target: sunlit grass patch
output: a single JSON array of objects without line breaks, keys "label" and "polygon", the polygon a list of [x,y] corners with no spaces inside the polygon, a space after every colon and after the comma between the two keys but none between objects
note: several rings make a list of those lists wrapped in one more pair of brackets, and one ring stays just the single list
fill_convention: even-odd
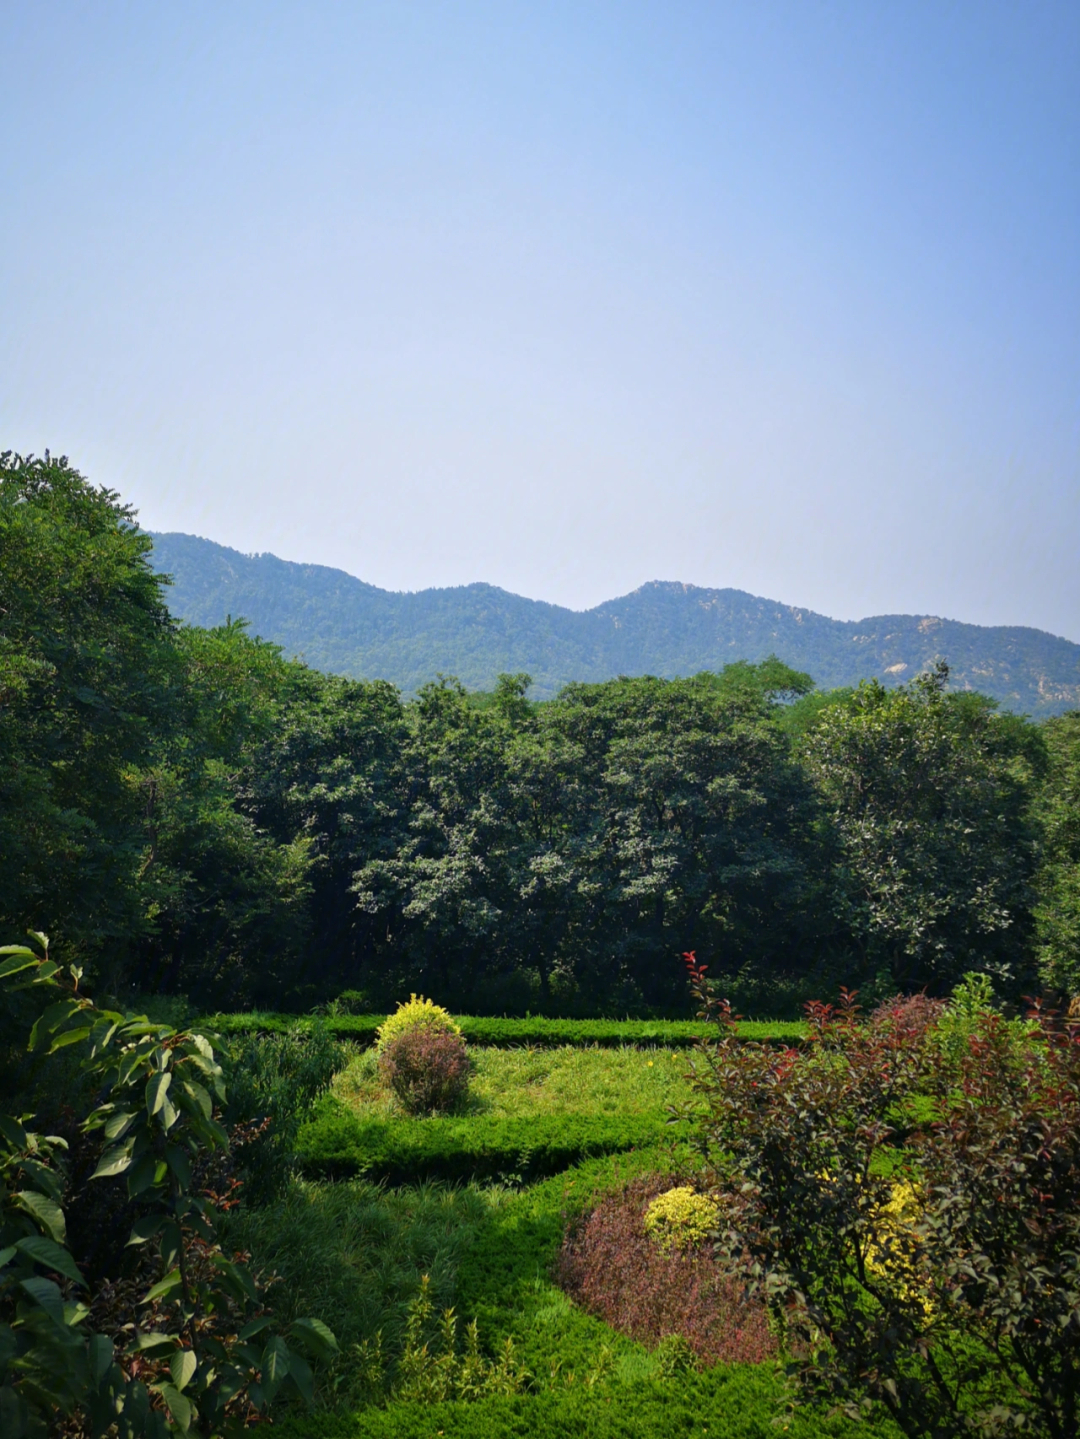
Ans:
[{"label": "sunlit grass patch", "polygon": [[[473,1049],[473,1072],[467,1097],[460,1114],[512,1119],[544,1115],[610,1115],[662,1117],[669,1106],[689,1099],[686,1054],[668,1050],[565,1047],[549,1049]],[[372,1053],[358,1053],[335,1080],[335,1095],[364,1118],[389,1117],[394,1111],[394,1103],[381,1082]]]}]

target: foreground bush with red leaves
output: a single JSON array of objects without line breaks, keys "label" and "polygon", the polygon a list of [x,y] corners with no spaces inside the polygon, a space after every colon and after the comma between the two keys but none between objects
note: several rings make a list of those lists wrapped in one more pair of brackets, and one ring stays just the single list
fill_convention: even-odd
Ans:
[{"label": "foreground bush with red leaves", "polygon": [[411,1115],[449,1110],[463,1098],[468,1086],[470,1064],[465,1044],[459,1034],[428,1026],[418,1025],[399,1034],[388,1042],[379,1057],[379,1070],[399,1102]]},{"label": "foreground bush with red leaves", "polygon": [[1080,1433],[1080,1043],[1074,1026],[1007,1020],[990,1009],[967,1015],[943,1046],[950,1019],[927,1002],[894,1002],[863,1021],[850,994],[838,1008],[810,1005],[811,1041],[804,1051],[776,1052],[738,1041],[729,1007],[710,996],[703,969],[686,956],[702,1011],[718,1021],[717,1037],[699,1051],[695,1087],[706,1114],[699,1133],[717,1185],[734,1198],[726,1216],[728,1248],[753,1257],[759,1288],[807,1350],[796,1367],[808,1397],[830,1399],[853,1413],[875,1404],[884,1406],[905,1434],[922,1439],[1019,1433],[1061,1439]]},{"label": "foreground bush with red leaves", "polygon": [[636,1181],[606,1197],[569,1231],[557,1263],[556,1283],[582,1307],[624,1334],[650,1346],[674,1334],[685,1339],[700,1363],[758,1362],[775,1356],[777,1349],[763,1301],[743,1297],[744,1283],[734,1272],[719,1265],[710,1247],[666,1252],[645,1232],[645,1212],[651,1200],[672,1186],[672,1179],[653,1176]]}]

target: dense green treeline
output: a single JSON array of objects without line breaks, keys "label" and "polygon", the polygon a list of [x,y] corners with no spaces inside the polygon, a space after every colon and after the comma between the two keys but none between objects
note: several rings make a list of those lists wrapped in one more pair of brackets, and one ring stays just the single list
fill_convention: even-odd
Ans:
[{"label": "dense green treeline", "polygon": [[1049,983],[1074,992],[1080,973],[1080,727],[1074,714],[1031,726],[975,694],[947,695],[941,670],[894,691],[873,684],[827,695],[775,660],[671,682],[648,678],[571,685],[547,704],[529,703],[527,676],[506,676],[482,698],[445,679],[406,704],[393,686],[324,675],[284,658],[236,622],[211,631],[179,625],[168,615],[168,591],[147,561],[151,544],[116,494],[89,486],[64,460],[0,460],[0,940],[48,927],[57,953],[79,954],[112,992],[185,992],[202,1006],[307,1007],[351,988],[377,1009],[415,988],[471,1012],[685,1013],[680,952],[691,949],[765,1009],[780,997],[842,983],[945,987],[968,968],[988,969],[1006,994]]}]

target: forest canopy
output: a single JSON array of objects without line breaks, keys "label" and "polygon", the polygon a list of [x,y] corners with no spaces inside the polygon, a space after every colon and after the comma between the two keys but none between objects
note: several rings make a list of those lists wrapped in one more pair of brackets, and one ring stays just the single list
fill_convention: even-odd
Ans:
[{"label": "forest canopy", "polygon": [[1005,994],[1080,987],[1077,715],[1033,726],[979,695],[947,693],[945,664],[907,685],[826,692],[775,659],[669,681],[646,676],[567,686],[551,701],[531,703],[528,675],[505,675],[483,696],[446,677],[407,701],[390,683],[354,681],[312,670],[252,635],[241,620],[208,630],[178,623],[168,612],[168,584],[150,565],[151,542],[118,494],[89,484],[66,460],[0,457],[0,943],[47,928],[57,954],[78,957],[112,993],[184,992],[203,1005],[307,1008],[348,988],[378,1007],[418,989],[458,1009],[610,1014],[685,1013],[680,953],[689,949],[761,1009],[827,983],[944,991],[966,970],[986,970]]}]

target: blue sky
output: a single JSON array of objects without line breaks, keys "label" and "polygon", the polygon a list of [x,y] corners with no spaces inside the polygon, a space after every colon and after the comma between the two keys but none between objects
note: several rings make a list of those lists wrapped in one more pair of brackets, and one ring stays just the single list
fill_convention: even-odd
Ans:
[{"label": "blue sky", "polygon": [[0,8],[5,81],[0,100],[0,447],[68,453],[84,472],[135,501],[147,527],[197,532],[238,548],[334,565],[395,590],[478,580],[581,608],[658,578],[741,588],[844,618],[899,611],[1038,626],[1080,640],[1080,5],[1036,0],[735,0],[731,3],[295,3],[8,3]]}]

